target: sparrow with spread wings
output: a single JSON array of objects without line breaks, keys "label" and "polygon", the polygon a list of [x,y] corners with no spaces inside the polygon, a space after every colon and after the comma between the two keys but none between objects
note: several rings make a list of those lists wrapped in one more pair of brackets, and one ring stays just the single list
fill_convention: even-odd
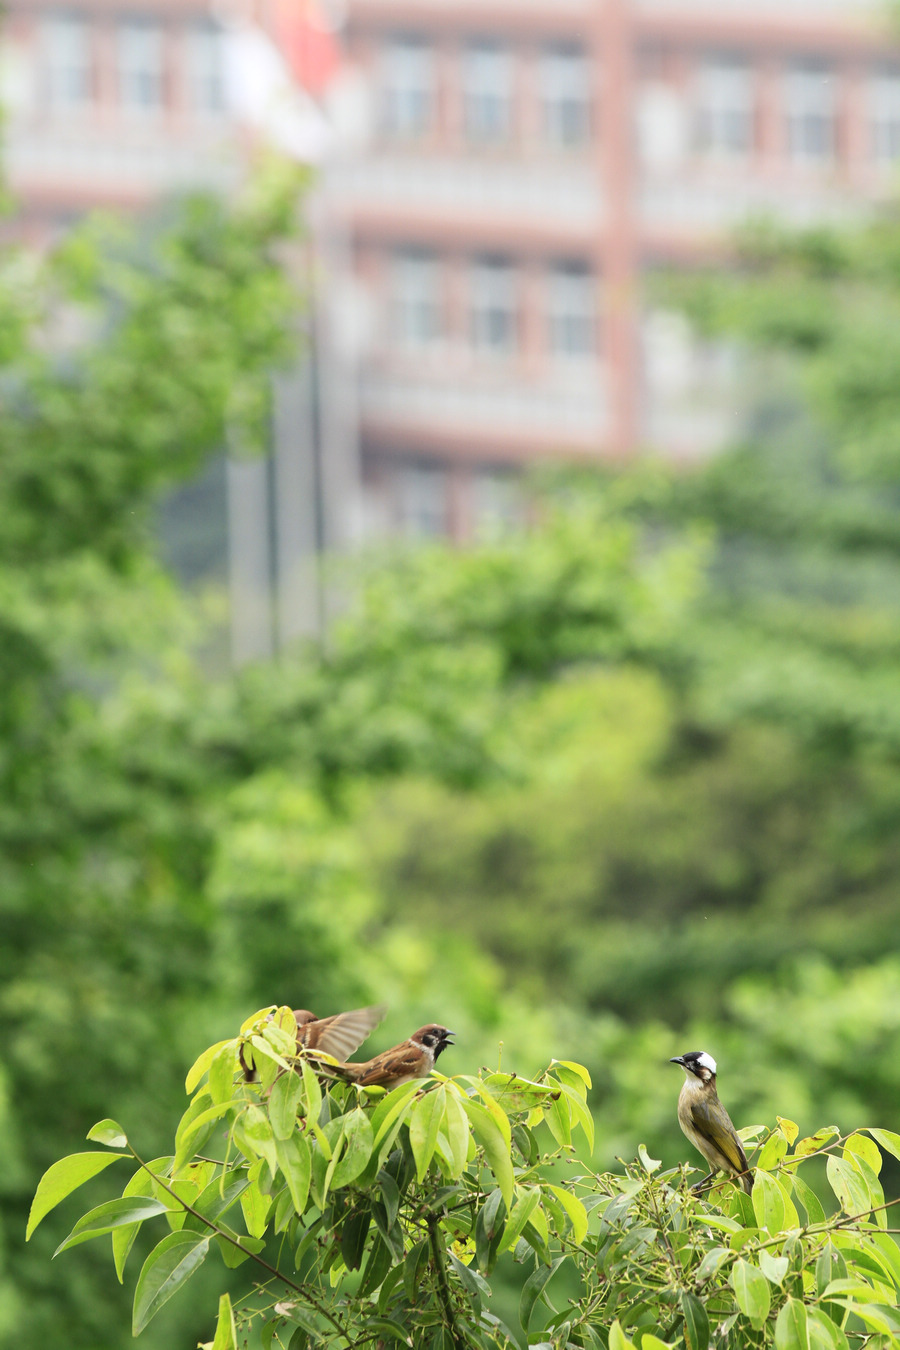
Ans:
[{"label": "sparrow with spread wings", "polygon": [[[294,1009],[297,1047],[312,1051],[317,1051],[338,1060],[344,1060],[354,1053],[371,1032],[383,1020],[386,1010],[384,1004],[347,1011],[320,1019],[308,1009]],[[256,1081],[255,1071],[248,1066],[242,1046],[240,1053],[240,1059],[246,1081]]]},{"label": "sparrow with spread wings", "polygon": [[332,1074],[358,1086],[378,1086],[390,1089],[429,1075],[439,1057],[452,1042],[453,1032],[438,1024],[429,1024],[419,1029],[408,1039],[367,1061],[356,1064],[347,1062],[326,1066]]}]

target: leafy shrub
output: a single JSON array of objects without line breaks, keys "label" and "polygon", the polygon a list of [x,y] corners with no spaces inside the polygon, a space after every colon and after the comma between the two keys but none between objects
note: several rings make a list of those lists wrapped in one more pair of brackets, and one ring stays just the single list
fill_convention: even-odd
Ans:
[{"label": "leafy shrub", "polygon": [[[192,1098],[176,1130],[172,1155],[144,1162],[119,1124],[103,1120],[87,1136],[110,1150],[74,1154],[52,1165],[37,1187],[27,1234],[69,1193],[117,1161],[138,1163],[120,1197],[83,1214],[56,1251],[111,1233],[115,1270],[120,1281],[141,1224],[158,1221],[169,1229],[145,1259],[134,1290],[133,1331],[137,1335],[211,1254],[253,1273],[241,1291],[222,1294],[212,1350],[263,1347],[402,1345],[440,1350],[531,1345],[612,1350],[706,1350],[710,1344],[790,1350],[847,1350],[851,1342],[885,1347],[900,1338],[900,1251],[887,1224],[890,1207],[879,1179],[883,1150],[900,1159],[900,1135],[882,1129],[858,1130],[844,1137],[831,1125],[804,1139],[789,1119],[741,1131],[757,1152],[752,1197],[725,1180],[701,1194],[687,1186],[688,1165],[662,1172],[643,1147],[622,1173],[597,1172],[585,1159],[594,1148],[588,1072],[573,1061],[556,1061],[534,1082],[505,1070],[413,1081],[388,1092],[329,1082],[327,1069],[296,1048],[294,1016],[287,1007],[263,1010],[246,1021],[239,1036],[209,1047],[192,1066],[185,1085]],[[497,1261],[508,1253],[521,1272],[518,1314],[504,1321],[491,1307]],[[828,1214],[802,1172],[822,1165],[838,1208]],[[248,1083],[238,1056],[254,1061],[260,1081]]]}]

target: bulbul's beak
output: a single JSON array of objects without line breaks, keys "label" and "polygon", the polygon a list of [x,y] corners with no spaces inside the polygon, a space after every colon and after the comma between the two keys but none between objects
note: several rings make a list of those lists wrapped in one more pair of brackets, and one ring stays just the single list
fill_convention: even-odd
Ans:
[{"label": "bulbul's beak", "polygon": [[684,1063],[684,1057],[671,1057],[669,1062],[678,1064],[683,1067]]}]

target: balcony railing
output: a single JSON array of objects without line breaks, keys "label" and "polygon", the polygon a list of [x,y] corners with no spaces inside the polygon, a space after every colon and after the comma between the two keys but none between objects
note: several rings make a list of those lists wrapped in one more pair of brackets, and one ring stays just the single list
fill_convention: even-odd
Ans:
[{"label": "balcony railing", "polygon": [[364,378],[362,388],[362,420],[398,427],[418,428],[424,426],[438,433],[517,435],[556,443],[561,449],[574,443],[596,443],[608,432],[608,407],[603,381],[599,376],[577,391],[546,383],[526,382],[525,378],[512,378],[484,387],[469,383],[422,380],[390,373],[370,373]]},{"label": "balcony railing", "polygon": [[433,159],[393,156],[372,156],[361,162],[345,165],[334,171],[331,189],[343,205],[393,210],[401,214],[408,209],[420,209],[443,217],[481,211],[527,218],[530,224],[548,220],[589,228],[598,224],[603,206],[596,172],[592,166],[559,168],[549,164],[534,165],[444,158]]},{"label": "balcony railing", "polygon": [[233,154],[229,154],[221,141],[212,142],[207,138],[187,143],[172,136],[135,138],[111,132],[67,135],[58,128],[39,129],[10,129],[4,150],[5,168],[14,191],[32,191],[47,187],[55,192],[70,190],[82,197],[132,195],[143,199],[168,190],[194,187],[224,189],[235,183],[240,169]]}]

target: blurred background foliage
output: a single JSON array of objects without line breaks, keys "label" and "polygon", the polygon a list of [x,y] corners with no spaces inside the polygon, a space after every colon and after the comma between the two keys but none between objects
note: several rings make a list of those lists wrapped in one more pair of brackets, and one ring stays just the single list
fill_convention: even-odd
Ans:
[{"label": "blurred background foliage", "polygon": [[[113,1347],[129,1342],[127,1296],[109,1297],[105,1254],[87,1247],[50,1266],[57,1226],[46,1224],[24,1252],[24,1219],[38,1175],[106,1114],[122,1119],[148,1157],[162,1147],[182,1109],[185,1066],[260,1005],[287,1002],[326,1013],[370,1000],[391,1005],[372,1052],[436,1018],[458,1032],[454,1071],[494,1062],[532,1074],[554,1054],[591,1067],[601,1166],[645,1144],[668,1164],[686,1155],[673,1110],[681,1078],[665,1061],[689,1048],[709,1048],[721,1062],[721,1092],[739,1125],[786,1115],[807,1126],[869,1122],[897,1129],[900,1094],[900,957],[896,942],[900,836],[900,345],[900,237],[890,220],[853,235],[748,232],[735,273],[659,283],[702,327],[732,335],[759,396],[742,444],[689,475],[645,459],[614,474],[562,474],[535,485],[532,528],[462,553],[440,545],[357,562],[348,609],[327,642],[233,676],[213,673],[210,612],[162,567],[153,527],[163,490],[207,471],[234,426],[251,442],[265,422],[267,373],[289,349],[296,305],[276,258],[292,235],[296,180],[270,172],[234,210],[202,201],[133,238],[90,225],[43,266],[9,255],[0,278],[3,342],[0,501],[0,1198],[0,1341],[19,1347]],[[148,1347],[190,1347],[207,1334],[205,1276],[143,1336]]]}]

